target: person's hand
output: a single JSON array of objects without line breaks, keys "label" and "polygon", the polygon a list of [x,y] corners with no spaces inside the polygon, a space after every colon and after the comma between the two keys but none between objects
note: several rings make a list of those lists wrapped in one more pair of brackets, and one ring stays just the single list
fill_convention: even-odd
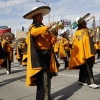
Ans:
[{"label": "person's hand", "polygon": [[55,23],[56,22],[51,22],[51,23],[47,25],[48,29],[52,27]]},{"label": "person's hand", "polygon": [[91,37],[95,36],[96,32],[97,32],[97,28],[94,28],[91,33],[90,35]]},{"label": "person's hand", "polygon": [[95,36],[95,33],[91,33],[90,35],[91,37]]},{"label": "person's hand", "polygon": [[96,32],[97,30],[97,28],[95,28],[94,27],[93,32]]},{"label": "person's hand", "polygon": [[45,34],[51,34],[53,33],[49,31],[50,29],[51,27],[52,29],[52,27],[55,23],[56,22],[51,22],[51,23],[47,25],[48,31],[47,33]]}]

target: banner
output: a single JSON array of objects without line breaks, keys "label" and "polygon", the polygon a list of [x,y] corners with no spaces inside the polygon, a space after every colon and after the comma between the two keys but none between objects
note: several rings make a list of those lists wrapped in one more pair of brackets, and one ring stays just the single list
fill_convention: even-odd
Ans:
[{"label": "banner", "polygon": [[71,20],[64,19],[60,19],[61,22],[63,22],[65,27],[70,27],[71,25]]}]

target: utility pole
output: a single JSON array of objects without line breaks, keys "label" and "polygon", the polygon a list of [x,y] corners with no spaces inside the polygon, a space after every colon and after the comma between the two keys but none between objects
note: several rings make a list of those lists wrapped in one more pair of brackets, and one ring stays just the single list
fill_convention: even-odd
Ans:
[{"label": "utility pole", "polygon": [[54,21],[54,12],[53,14],[53,23]]},{"label": "utility pole", "polygon": [[100,25],[100,16],[99,18],[99,27]]}]

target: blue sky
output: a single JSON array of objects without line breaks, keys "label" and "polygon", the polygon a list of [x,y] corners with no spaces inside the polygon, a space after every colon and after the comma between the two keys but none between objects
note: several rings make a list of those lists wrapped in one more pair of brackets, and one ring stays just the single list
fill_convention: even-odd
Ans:
[{"label": "blue sky", "polygon": [[[44,2],[49,3],[50,8],[51,6],[50,19],[51,23],[53,20],[53,13],[54,15],[54,21],[57,22],[59,18],[68,19],[72,21],[70,22],[74,22],[76,18],[77,17],[81,17],[85,15],[86,13],[90,13],[90,14],[89,18],[86,19],[88,19],[92,17],[93,16],[95,16],[96,22],[97,27],[99,25],[100,11],[100,0],[43,0]],[[30,11],[34,7],[44,6],[45,4],[42,2],[37,2],[34,0],[0,0],[0,26],[4,25],[11,26],[13,34],[15,30],[21,30],[22,25],[23,26],[27,29],[32,22],[32,20],[27,20],[23,18],[23,14],[24,15]],[[48,15],[44,16],[44,18],[43,22],[46,26],[48,23]],[[88,28],[89,26],[90,28],[92,24],[92,20],[87,23]],[[14,5],[9,5],[8,3],[12,3]],[[5,5],[2,4],[6,3],[5,4]],[[16,5],[14,4],[17,3]]]}]

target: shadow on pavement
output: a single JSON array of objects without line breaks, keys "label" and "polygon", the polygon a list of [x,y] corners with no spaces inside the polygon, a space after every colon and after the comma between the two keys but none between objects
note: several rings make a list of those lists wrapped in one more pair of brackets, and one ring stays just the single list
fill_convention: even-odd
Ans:
[{"label": "shadow on pavement", "polygon": [[27,78],[26,77],[26,75],[24,75],[19,77],[18,77],[5,80],[1,82],[0,83],[0,87],[5,85],[19,80]]},{"label": "shadow on pavement", "polygon": [[57,97],[58,97],[60,98],[56,100],[66,100],[70,97],[83,86],[81,85],[80,85],[76,82],[72,84],[56,92],[51,94],[52,98],[53,99]]},{"label": "shadow on pavement", "polygon": [[36,94],[37,93],[33,94],[20,98],[15,100],[20,100],[28,97]]},{"label": "shadow on pavement", "polygon": [[5,67],[0,67],[0,71],[1,70],[5,69]]},{"label": "shadow on pavement", "polygon": [[95,81],[95,84],[100,84],[100,74],[96,74],[98,75],[94,75],[95,80],[94,78]]},{"label": "shadow on pavement", "polygon": [[[24,71],[26,71],[26,69],[21,69],[23,70],[12,70],[10,75],[16,73]],[[6,75],[6,68],[4,73],[0,73],[0,76],[5,75]]]},{"label": "shadow on pavement", "polygon": [[1,76],[6,74],[6,70],[4,73],[0,73],[0,77]]},{"label": "shadow on pavement", "polygon": [[19,62],[12,62],[11,64],[13,65],[17,64],[18,66]]},{"label": "shadow on pavement", "polygon": [[26,71],[26,69],[21,69],[23,70],[12,70],[11,74],[18,73],[19,72]]},{"label": "shadow on pavement", "polygon": [[[56,100],[66,100],[70,97],[77,91],[80,89],[81,89],[82,85],[79,85],[78,82],[76,82],[72,84],[56,92],[51,94],[53,100],[54,99],[58,97],[59,99]],[[94,75],[95,80],[95,84],[98,84],[99,86],[100,82],[100,74],[96,74],[98,75]]]}]

